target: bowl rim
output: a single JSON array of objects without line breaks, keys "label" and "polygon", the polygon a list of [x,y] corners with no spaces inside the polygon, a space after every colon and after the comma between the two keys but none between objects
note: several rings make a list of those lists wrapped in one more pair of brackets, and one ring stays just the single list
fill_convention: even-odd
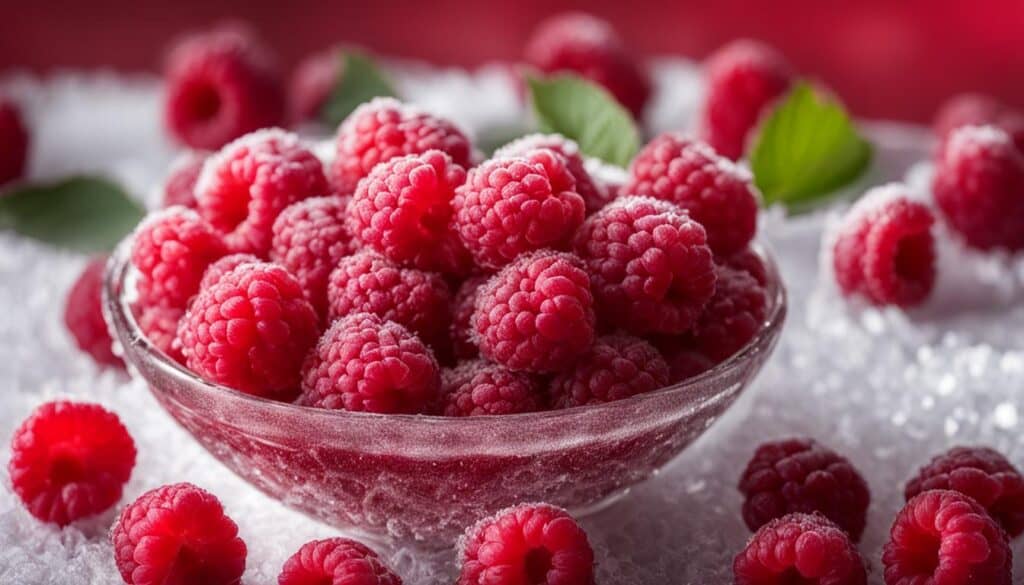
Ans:
[{"label": "bowl rim", "polygon": [[[340,420],[401,421],[419,424],[468,425],[485,423],[491,416],[451,417],[427,414],[389,414],[315,408],[253,395],[205,380],[171,358],[153,344],[141,330],[131,306],[132,301],[127,294],[127,279],[133,267],[130,261],[135,232],[124,238],[110,255],[103,276],[102,301],[103,314],[108,326],[114,334],[115,352],[134,368],[134,360],[127,354],[136,354],[167,376],[177,379],[181,383],[200,388],[212,393],[225,395],[226,399],[250,402],[253,407],[284,411],[294,414],[314,414],[325,417],[336,417]],[[501,415],[503,421],[520,422],[576,417],[589,412],[626,407],[672,393],[683,393],[702,386],[709,380],[726,376],[731,372],[744,366],[761,352],[769,350],[779,335],[787,313],[788,294],[772,249],[761,240],[754,240],[749,246],[764,263],[770,308],[757,335],[732,356],[707,371],[684,381],[617,401],[544,411]],[[712,398],[728,388],[723,388],[708,397]]]}]

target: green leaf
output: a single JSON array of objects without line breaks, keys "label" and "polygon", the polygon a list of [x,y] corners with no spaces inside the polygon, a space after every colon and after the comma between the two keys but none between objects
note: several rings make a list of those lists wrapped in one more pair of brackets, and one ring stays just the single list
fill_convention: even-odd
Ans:
[{"label": "green leaf", "polygon": [[808,82],[799,82],[777,106],[761,127],[749,158],[755,181],[768,204],[779,202],[791,208],[805,207],[851,183],[867,170],[872,157],[872,146],[859,133],[855,125],[841,104],[830,95],[816,91]]},{"label": "green leaf", "polygon": [[356,107],[378,96],[395,96],[396,94],[388,77],[379,69],[370,57],[358,51],[342,50],[339,57],[342,61],[341,72],[333,89],[320,111],[320,120],[333,127],[341,123]]},{"label": "green leaf", "polygon": [[528,76],[527,80],[531,93],[532,106],[542,132],[558,133],[577,142],[582,152],[587,155],[621,167],[626,167],[638,151],[640,142],[640,135],[632,116],[603,88],[574,75],[560,75],[543,78]]},{"label": "green leaf", "polygon": [[69,178],[53,184],[23,186],[0,196],[0,229],[12,230],[26,236],[60,247],[86,252],[107,251],[132,230],[145,214],[144,208],[126,194],[120,186],[106,179],[87,176]]}]

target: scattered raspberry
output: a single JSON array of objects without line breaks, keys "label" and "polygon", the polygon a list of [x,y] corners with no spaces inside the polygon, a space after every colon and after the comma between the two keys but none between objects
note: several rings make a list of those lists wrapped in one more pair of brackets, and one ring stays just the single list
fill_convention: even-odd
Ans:
[{"label": "scattered raspberry", "polygon": [[969,496],[983,506],[1012,538],[1024,533],[1024,477],[1003,455],[992,449],[982,448],[956,447],[938,456],[920,470],[906,486],[905,493],[907,501],[925,491],[939,489],[956,491]]},{"label": "scattered raspberry", "polygon": [[296,135],[277,129],[266,129],[247,135],[229,144],[208,160],[199,178],[196,188],[199,213],[222,234],[229,249],[234,252],[247,252],[264,257],[271,247],[273,222],[282,211],[293,203],[310,197],[328,194],[328,187],[320,160],[300,142]]},{"label": "scattered raspberry", "polygon": [[642,64],[629,52],[610,24],[589,14],[570,12],[553,16],[538,25],[525,48],[524,57],[528,64],[545,73],[572,72],[602,86],[637,118],[641,118],[651,93],[651,82]]},{"label": "scattered raspberry", "polygon": [[1014,251],[1024,249],[1024,153],[1015,148],[1006,133],[993,127],[966,126],[953,132],[940,154],[936,164],[933,186],[935,200],[947,223],[964,238],[968,245],[982,250],[1005,248]]},{"label": "scattered raspberry", "polygon": [[475,154],[468,138],[450,122],[404,104],[392,98],[377,98],[358,107],[339,127],[336,143],[336,157],[331,172],[334,186],[341,195],[355,193],[358,181],[366,176],[377,164],[399,156],[423,153],[434,148],[449,155],[456,164],[465,168],[472,166]]},{"label": "scattered raspberry", "polygon": [[239,538],[237,525],[226,515],[220,502],[214,495],[189,483],[179,483],[161,487],[145,493],[122,511],[111,535],[116,564],[125,583],[132,585],[178,585],[193,584],[216,585],[238,585],[245,568],[247,551],[245,543]]},{"label": "scattered raspberry", "polygon": [[545,406],[544,396],[537,383],[529,374],[511,371],[503,366],[478,360],[463,363],[452,369],[444,370],[442,377],[442,415],[451,417],[466,416],[516,414],[543,410]]},{"label": "scattered raspberry", "polygon": [[480,287],[489,279],[483,275],[470,278],[463,282],[454,297],[452,303],[452,318],[449,332],[454,354],[457,359],[470,360],[479,356],[479,350],[473,338],[472,318],[475,308],[477,293]]},{"label": "scattered raspberry", "polygon": [[107,257],[99,257],[90,261],[78,278],[67,295],[64,314],[64,323],[79,348],[90,355],[99,366],[124,367],[123,361],[112,352],[112,340],[102,312],[102,283]]},{"label": "scattered raspberry", "polygon": [[734,583],[740,585],[825,584],[832,585],[866,585],[867,579],[864,561],[845,532],[821,515],[794,513],[772,521],[760,528],[748,543],[744,550],[736,556],[733,563]]},{"label": "scattered raspberry", "polygon": [[747,248],[724,259],[724,263],[728,266],[732,268],[744,271],[751,275],[762,287],[766,287],[768,282],[768,273],[767,268],[763,260],[759,254],[750,248]]},{"label": "scattered raspberry", "polygon": [[792,69],[782,56],[768,46],[749,40],[740,40],[727,45],[711,56],[706,64],[707,90],[705,107],[702,112],[700,133],[703,140],[707,141],[719,154],[733,160],[738,160],[744,153],[748,137],[763,115],[769,111],[769,106],[784,94],[789,88],[793,79]]},{"label": "scattered raspberry", "polygon": [[314,309],[305,298],[301,286],[285,269],[275,264],[243,264],[221,277],[216,283],[200,292],[181,321],[178,336],[187,365],[192,371],[211,382],[225,385],[249,394],[282,399],[289,399],[298,385],[302,361],[318,337],[318,319]]},{"label": "scattered raspberry", "polygon": [[291,77],[288,90],[288,102],[289,120],[293,123],[319,120],[325,104],[344,73],[343,49],[339,47],[332,47],[308,56],[299,63]]},{"label": "scattered raspberry", "polygon": [[196,208],[195,186],[204,164],[209,155],[207,152],[189,151],[178,157],[172,165],[164,184],[163,207],[167,208],[175,206],[180,206],[192,209]]},{"label": "scattered raspberry", "polygon": [[0,97],[0,144],[4,145],[0,152],[0,185],[22,178],[26,171],[29,146],[29,136],[23,122],[20,110],[13,101]]},{"label": "scattered raspberry", "polygon": [[613,197],[604,186],[596,182],[586,170],[584,159],[576,142],[558,134],[534,134],[512,141],[494,152],[494,158],[505,158],[528,157],[534,151],[540,149],[550,149],[565,158],[566,168],[575,179],[576,191],[584,200],[586,212],[593,213],[605,206]]},{"label": "scattered raspberry", "polygon": [[426,270],[462,275],[469,271],[472,261],[452,225],[452,200],[456,188],[465,181],[465,170],[453,162],[449,156],[438,150],[431,150],[424,153],[393,158],[377,166],[360,182],[349,206],[349,227],[361,243],[399,264]]},{"label": "scattered raspberry", "polygon": [[402,585],[402,579],[389,569],[375,552],[357,541],[341,537],[308,542],[286,561],[278,578],[278,585]]},{"label": "scattered raspberry", "polygon": [[629,181],[623,188],[624,193],[649,196],[672,202],[689,212],[690,216],[705,228],[709,245],[716,255],[728,256],[745,248],[755,235],[757,226],[758,196],[748,173],[728,160],[717,155],[706,144],[691,141],[671,133],[665,133],[655,138],[643,148],[631,164]]},{"label": "scattered raspberry", "polygon": [[200,290],[208,288],[220,280],[221,277],[243,264],[258,263],[262,260],[251,254],[239,253],[225,256],[213,263],[206,269],[200,282]]},{"label": "scattered raspberry", "polygon": [[180,321],[185,312],[183,308],[152,305],[137,308],[138,313],[136,317],[139,327],[148,340],[157,348],[173,360],[184,363],[184,358],[181,353],[181,349],[177,339],[177,332]]},{"label": "scattered raspberry", "polygon": [[581,357],[573,368],[561,372],[552,381],[549,388],[554,408],[564,408],[615,401],[664,387],[669,383],[669,367],[659,352],[648,342],[638,338],[622,335],[611,335],[597,339],[588,352]]},{"label": "scattered raspberry", "polygon": [[280,125],[284,116],[284,89],[273,58],[252,32],[242,27],[231,25],[187,37],[171,50],[165,73],[167,92],[164,114],[166,126],[176,139],[191,147],[201,149],[216,149],[232,140],[257,129]]},{"label": "scattered raspberry", "polygon": [[465,184],[457,190],[454,200],[456,227],[464,243],[479,264],[488,268],[501,268],[521,254],[545,248],[564,248],[584,219],[585,211],[584,201],[575,190],[575,182],[562,157],[551,150],[533,150],[527,158],[492,159],[469,171]]},{"label": "scattered raspberry", "polygon": [[866,524],[866,513],[870,498],[868,487],[859,472],[845,458],[809,439],[787,439],[763,444],[758,448],[740,479],[739,488],[745,497],[743,516],[748,527],[754,531],[772,520],[794,512],[808,513],[819,512],[851,535],[854,541],[859,540]]},{"label": "scattered raspberry", "polygon": [[586,534],[571,516],[563,510],[546,504],[522,504],[501,511],[469,528],[459,544],[459,560],[462,568],[456,585],[527,585],[540,584],[563,585],[592,585],[594,581],[594,555]]},{"label": "scattered raspberry", "polygon": [[934,125],[934,131],[941,144],[945,143],[954,131],[965,126],[976,126],[993,125],[1005,131],[1011,138],[1020,152],[1024,152],[1024,113],[1015,111],[991,97],[977,94],[962,94],[953,97],[943,106],[937,115]]},{"label": "scattered raspberry", "polygon": [[706,306],[693,330],[693,344],[702,353],[716,363],[721,362],[732,356],[754,338],[761,329],[767,314],[767,296],[764,289],[753,276],[744,271],[721,265],[716,270],[717,277],[715,294]]},{"label": "scattered raspberry", "polygon": [[1005,533],[988,515],[982,506],[969,497],[954,491],[933,490],[924,492],[910,500],[897,516],[892,526],[890,540],[885,546],[882,557],[886,585],[965,585],[969,584],[1010,585],[1012,558]]},{"label": "scattered raspberry", "polygon": [[124,484],[128,481],[136,461],[136,450],[133,440],[116,415],[95,404],[55,401],[41,405],[15,430],[11,446],[12,454],[8,469],[13,489],[33,516],[42,521],[64,526],[78,519],[100,513],[112,507],[121,497]]},{"label": "scattered raspberry", "polygon": [[299,404],[321,408],[371,412],[416,414],[424,412],[438,399],[440,382],[438,365],[431,351],[414,335],[402,326],[369,313],[355,313],[336,320],[324,335],[303,366],[302,394],[298,400]]},{"label": "scattered raspberry", "polygon": [[272,230],[273,235],[270,259],[282,265],[297,278],[311,303],[321,316],[327,315],[327,289],[330,273],[344,257],[357,250],[347,226],[347,201],[337,196],[306,198],[286,208],[275,220]]},{"label": "scattered raspberry", "polygon": [[521,257],[489,280],[479,291],[472,320],[477,342],[483,355],[514,370],[523,370],[540,373],[553,372],[569,366],[592,344],[595,332],[595,320],[589,278],[582,268],[580,260],[571,254],[544,251]]},{"label": "scattered raspberry", "polygon": [[638,334],[655,332],[681,333],[691,328],[715,290],[715,267],[711,250],[707,245],[704,229],[684,212],[670,203],[646,197],[631,196],[618,199],[586,220],[574,237],[574,248],[583,260],[592,279],[592,287],[598,302],[600,318],[614,326]]}]

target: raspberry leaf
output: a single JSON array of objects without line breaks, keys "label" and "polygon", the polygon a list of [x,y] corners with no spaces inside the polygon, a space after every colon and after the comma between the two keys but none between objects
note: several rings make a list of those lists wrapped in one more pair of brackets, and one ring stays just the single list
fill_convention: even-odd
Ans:
[{"label": "raspberry leaf", "polygon": [[583,154],[626,168],[639,149],[640,136],[633,117],[603,88],[574,75],[558,75],[544,78],[528,77],[532,107],[541,131],[548,133],[558,133],[577,142]]},{"label": "raspberry leaf", "polygon": [[375,63],[370,57],[358,51],[342,50],[339,57],[342,61],[341,72],[334,87],[320,111],[320,121],[333,127],[339,124],[357,107],[375,97],[394,97],[396,93],[388,77]]},{"label": "raspberry leaf", "polygon": [[145,212],[143,207],[127,195],[120,186],[104,178],[80,175],[49,184],[31,184],[22,186],[0,196],[0,229],[14,231],[28,237],[60,247],[87,252],[109,250],[138,224]]},{"label": "raspberry leaf", "polygon": [[778,104],[761,126],[749,157],[756,184],[761,191],[767,204],[781,203],[791,208],[805,207],[851,183],[866,171],[872,158],[872,146],[859,132],[840,102],[828,94],[818,91],[809,83],[801,82]]}]

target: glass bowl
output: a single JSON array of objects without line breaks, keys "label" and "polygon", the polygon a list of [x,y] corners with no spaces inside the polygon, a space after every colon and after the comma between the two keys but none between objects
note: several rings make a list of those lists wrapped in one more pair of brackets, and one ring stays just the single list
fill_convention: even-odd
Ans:
[{"label": "glass bowl", "polygon": [[457,418],[417,415],[391,415],[315,409],[259,398],[206,382],[163,354],[143,336],[133,316],[134,272],[130,265],[130,238],[122,242],[109,262],[104,283],[104,309],[115,340],[131,369],[143,378],[162,407],[228,468],[270,496],[334,527],[364,536],[447,546],[471,523],[502,508],[522,502],[543,500],[582,515],[603,507],[655,473],[704,432],[735,401],[774,350],[786,312],[786,297],[775,263],[763,247],[756,247],[768,270],[769,308],[762,330],[744,349],[712,370],[685,382],[616,402],[541,413]]}]

